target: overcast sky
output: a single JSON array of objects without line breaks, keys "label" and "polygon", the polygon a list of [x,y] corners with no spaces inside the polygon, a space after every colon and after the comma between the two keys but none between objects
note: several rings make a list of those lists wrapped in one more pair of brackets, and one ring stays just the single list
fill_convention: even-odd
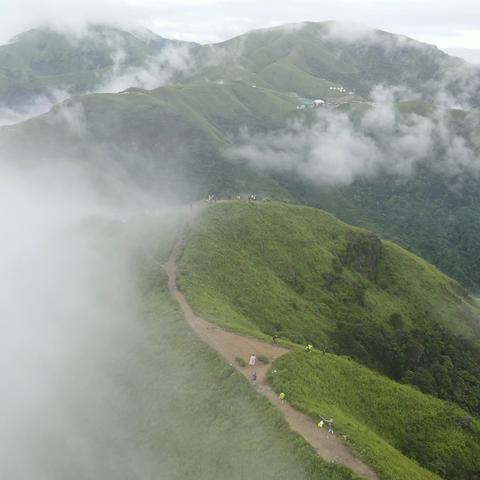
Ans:
[{"label": "overcast sky", "polygon": [[89,0],[0,0],[0,42],[5,42],[15,34],[47,21],[68,29],[79,26],[84,22],[113,22],[123,25],[139,25],[147,27],[164,36],[206,43],[223,40],[254,28],[266,27],[292,22],[334,20],[352,21],[396,33],[401,33],[423,41],[435,44],[442,48],[451,47],[480,48],[480,2],[476,0]]}]

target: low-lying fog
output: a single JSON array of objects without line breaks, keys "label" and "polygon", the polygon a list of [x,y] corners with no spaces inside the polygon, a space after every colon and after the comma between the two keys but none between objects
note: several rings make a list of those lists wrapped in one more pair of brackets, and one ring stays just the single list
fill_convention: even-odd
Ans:
[{"label": "low-lying fog", "polygon": [[121,236],[108,231],[108,212],[101,210],[94,195],[74,182],[70,174],[55,176],[48,172],[28,174],[5,170],[0,175],[0,263],[2,270],[0,281],[0,353],[2,413],[0,417],[0,477],[13,479],[102,478],[112,470],[107,453],[123,446],[129,436],[130,420],[125,414],[125,396],[118,392],[114,378],[118,374],[127,351],[141,335],[136,322],[136,287],[129,263],[128,246]]},{"label": "low-lying fog", "polygon": [[161,266],[153,260],[154,247],[173,235],[178,209],[164,207],[165,203],[126,211],[114,209],[90,189],[76,170],[54,171],[29,169],[25,171],[2,167],[0,174],[0,363],[1,386],[0,443],[0,478],[14,480],[70,480],[193,479],[197,480],[258,478],[299,480],[307,478],[305,467],[295,457],[288,437],[278,434],[278,419],[274,420],[267,404],[236,378],[231,369],[200,343],[186,325],[167,294],[160,289],[149,307],[138,288],[138,251],[146,251],[161,284]]}]

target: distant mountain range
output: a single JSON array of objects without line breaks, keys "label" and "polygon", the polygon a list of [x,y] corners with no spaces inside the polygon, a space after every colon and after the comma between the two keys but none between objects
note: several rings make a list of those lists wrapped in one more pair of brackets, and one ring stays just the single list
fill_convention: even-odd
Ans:
[{"label": "distant mountain range", "polygon": [[[6,45],[0,46],[0,107],[17,108],[30,102],[40,95],[55,98],[98,91],[119,91],[121,86],[157,87],[166,82],[162,75],[162,68],[176,70],[169,80],[208,79],[212,81],[236,80],[285,91],[290,91],[309,98],[336,95],[352,91],[366,97],[377,83],[407,86],[427,96],[431,94],[432,82],[441,82],[445,88],[456,89],[455,78],[450,78],[459,68],[468,72],[468,65],[457,58],[451,57],[435,47],[415,41],[409,38],[377,30],[345,32],[342,25],[334,22],[296,24],[250,32],[219,44],[200,45],[163,38],[147,30],[133,33],[106,26],[91,26],[83,34],[71,35],[48,29],[34,29],[19,35]],[[185,68],[165,63],[161,55],[166,48],[188,48],[189,66]],[[140,71],[147,69],[153,78],[142,83]],[[127,83],[115,84],[114,80],[126,75]],[[346,91],[331,90],[340,83]]]},{"label": "distant mountain range", "polygon": [[48,29],[34,29],[18,35],[7,44],[0,47],[0,107],[14,109],[25,108],[37,98],[43,96],[54,101],[68,96],[91,92],[107,87],[114,79],[132,71],[152,67],[152,62],[168,47],[177,47],[188,44],[180,41],[164,39],[147,30],[131,33],[111,27],[97,25],[89,27],[84,33],[76,35],[63,33]]},{"label": "distant mountain range", "polygon": [[[98,185],[118,195],[126,182],[135,184],[140,191],[169,191],[181,199],[197,198],[212,192],[228,195],[252,192],[321,207],[349,222],[369,228],[413,250],[472,289],[480,287],[480,191],[476,165],[480,143],[478,104],[479,70],[460,59],[452,57],[433,46],[377,30],[349,31],[336,22],[298,24],[250,32],[217,45],[185,44],[150,35],[140,36],[105,27],[92,27],[86,36],[76,41],[51,31],[29,31],[0,49],[2,76],[0,102],[12,108],[38,94],[48,95],[53,87],[76,95],[98,88],[118,77],[138,79],[135,75],[154,59],[162,58],[150,72],[151,83],[167,84],[157,89],[131,88],[121,92],[77,96],[58,105],[47,114],[19,124],[0,129],[1,150],[22,162],[80,162],[97,178]],[[329,145],[311,146],[320,132],[335,147],[344,145],[352,149],[333,159],[330,168],[321,163]],[[411,100],[386,102],[382,108],[373,108],[371,92],[377,85]],[[321,180],[334,174],[343,176],[342,165],[349,166],[358,158],[362,160],[351,178],[330,182]],[[322,165],[322,176],[308,163],[312,157]],[[267,149],[271,157],[260,169],[257,160],[264,159]],[[425,148],[421,162],[409,161]],[[323,109],[313,108],[317,98],[325,102]],[[444,107],[445,99],[464,110]],[[375,161],[379,165],[374,172],[367,171]],[[346,131],[348,138],[335,134]],[[430,144],[421,146],[426,137]]]}]

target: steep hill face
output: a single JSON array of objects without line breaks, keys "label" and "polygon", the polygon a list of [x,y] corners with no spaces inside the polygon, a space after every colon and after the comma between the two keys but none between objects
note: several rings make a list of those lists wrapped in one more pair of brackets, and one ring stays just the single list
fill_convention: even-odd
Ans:
[{"label": "steep hill face", "polygon": [[404,179],[389,175],[367,181],[363,180],[355,181],[352,185],[344,187],[317,189],[310,188],[302,189],[301,198],[306,202],[324,209],[333,213],[343,220],[375,231],[397,242],[415,252],[476,292],[480,284],[479,270],[480,226],[478,214],[480,202],[478,182],[475,176],[463,175],[444,175],[421,169],[416,176]]},{"label": "steep hill face", "polygon": [[201,76],[215,80],[228,79],[233,80],[238,79],[291,92],[310,98],[341,97],[356,94],[367,97],[374,86],[378,84],[407,86],[433,99],[436,81],[454,90],[452,75],[461,70],[478,79],[478,71],[461,60],[450,56],[433,46],[402,36],[339,22],[328,22],[318,23],[306,22],[250,32],[222,43],[198,48],[196,52]]},{"label": "steep hill face", "polygon": [[92,26],[79,35],[63,33],[48,29],[34,29],[19,35],[9,43],[0,47],[0,106],[15,109],[21,108],[39,96],[45,96],[55,100],[58,96],[62,97],[89,92],[106,85],[115,78],[132,69],[140,69],[148,67],[148,62],[160,54],[165,48],[182,46],[182,42],[165,39],[147,31],[134,34],[111,27],[101,26]]},{"label": "steep hill face", "polygon": [[276,390],[285,393],[291,404],[307,413],[315,420],[322,418],[333,418],[337,429],[366,457],[382,479],[389,480],[478,479],[479,459],[480,422],[472,418],[452,403],[443,401],[424,394],[409,386],[401,385],[359,365],[349,358],[313,351],[309,353],[299,350],[276,361],[270,379]]},{"label": "steep hill face", "polygon": [[366,231],[351,227],[316,209],[278,204],[229,203],[209,209],[194,230],[184,255],[182,266],[181,287],[200,312],[228,327],[251,333],[280,336],[301,344],[311,343],[317,347],[348,355],[398,381],[415,385],[425,392],[454,401],[479,415],[480,372],[479,367],[480,313],[478,307],[461,286],[421,259]]}]

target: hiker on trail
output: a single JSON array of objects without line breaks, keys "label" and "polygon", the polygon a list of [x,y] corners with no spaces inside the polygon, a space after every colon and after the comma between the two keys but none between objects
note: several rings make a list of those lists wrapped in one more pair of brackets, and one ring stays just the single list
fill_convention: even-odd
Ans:
[{"label": "hiker on trail", "polygon": [[282,402],[285,401],[285,393],[281,392],[279,395],[279,398]]},{"label": "hiker on trail", "polygon": [[305,347],[305,352],[310,352],[312,350],[313,346],[311,344],[307,344]]},{"label": "hiker on trail", "polygon": [[334,422],[332,418],[327,421],[328,431],[328,433],[333,433],[331,434],[335,433],[333,431],[333,424]]},{"label": "hiker on trail", "polygon": [[318,426],[319,428],[323,428],[324,422],[323,418],[318,424]]},{"label": "hiker on trail", "polygon": [[252,381],[255,382],[256,382],[257,378],[257,376],[256,372],[253,372],[252,377]]},{"label": "hiker on trail", "polygon": [[255,354],[252,354],[249,360],[249,366],[253,366],[252,367],[256,365],[256,358]]},{"label": "hiker on trail", "polygon": [[278,336],[279,335],[275,334],[273,335],[272,336],[272,341],[275,345],[277,342]]}]

